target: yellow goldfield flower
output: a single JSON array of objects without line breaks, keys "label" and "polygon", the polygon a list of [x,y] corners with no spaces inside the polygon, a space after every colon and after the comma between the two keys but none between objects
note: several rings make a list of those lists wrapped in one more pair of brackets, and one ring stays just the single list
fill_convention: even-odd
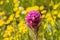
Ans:
[{"label": "yellow goldfield flower", "polygon": [[20,6],[19,9],[20,11],[24,10],[24,8]]},{"label": "yellow goldfield flower", "polygon": [[4,23],[7,24],[8,24],[12,21],[8,20]]},{"label": "yellow goldfield flower", "polygon": [[40,16],[43,18],[45,18],[45,15]]},{"label": "yellow goldfield flower", "polygon": [[32,10],[39,10],[39,7],[38,6],[34,6],[32,7],[28,7],[25,12],[27,13],[28,12]]},{"label": "yellow goldfield flower", "polygon": [[60,13],[58,13],[57,17],[60,18]]},{"label": "yellow goldfield flower", "polygon": [[18,9],[18,7],[16,7],[12,9],[14,10],[12,11],[16,12]]},{"label": "yellow goldfield flower", "polygon": [[50,32],[49,34],[51,37],[52,33],[52,32]]},{"label": "yellow goldfield flower", "polygon": [[57,10],[53,10],[52,13],[53,15],[57,15],[58,13],[58,11]]},{"label": "yellow goldfield flower", "polygon": [[23,34],[27,32],[29,30],[26,28],[23,29]]},{"label": "yellow goldfield flower", "polygon": [[41,14],[46,14],[46,12],[48,11],[45,10],[41,11]]},{"label": "yellow goldfield flower", "polygon": [[53,31],[54,33],[58,31],[56,30],[55,28]]},{"label": "yellow goldfield flower", "polygon": [[0,16],[4,15],[4,11],[2,11],[1,13],[0,11]]},{"label": "yellow goldfield flower", "polygon": [[56,21],[56,16],[54,16],[53,17]]},{"label": "yellow goldfield flower", "polygon": [[38,10],[40,8],[38,6],[35,6],[31,7],[31,10]]},{"label": "yellow goldfield flower", "polygon": [[22,27],[24,24],[24,20],[21,20],[18,25],[20,27]]},{"label": "yellow goldfield flower", "polygon": [[9,40],[9,38],[5,38],[2,40]]},{"label": "yellow goldfield flower", "polygon": [[55,25],[55,21],[53,20],[51,20],[51,25],[54,26]]},{"label": "yellow goldfield flower", "polygon": [[4,21],[6,19],[8,18],[5,16],[3,16]]},{"label": "yellow goldfield flower", "polygon": [[52,20],[52,17],[50,17],[45,20],[50,21]]},{"label": "yellow goldfield flower", "polygon": [[6,3],[9,3],[9,0],[6,0]]},{"label": "yellow goldfield flower", "polygon": [[3,3],[3,1],[0,1],[0,5],[4,4]]},{"label": "yellow goldfield flower", "polygon": [[16,18],[20,17],[20,11],[16,11],[15,16]]},{"label": "yellow goldfield flower", "polygon": [[19,3],[15,3],[14,6],[14,7],[18,7],[19,5]]},{"label": "yellow goldfield flower", "polygon": [[44,8],[44,6],[40,6],[40,10],[43,10]]},{"label": "yellow goldfield flower", "polygon": [[7,30],[11,32],[15,30],[14,29],[11,25],[8,25],[7,28]]},{"label": "yellow goldfield flower", "polygon": [[17,3],[19,1],[17,0],[13,0],[14,3]]},{"label": "yellow goldfield flower", "polygon": [[45,18],[51,17],[51,14],[49,13],[47,13]]},{"label": "yellow goldfield flower", "polygon": [[48,28],[47,27],[47,23],[44,24],[44,29]]},{"label": "yellow goldfield flower", "polygon": [[4,25],[4,21],[0,19],[0,26],[3,26]]},{"label": "yellow goldfield flower", "polygon": [[9,16],[9,20],[12,21],[14,17],[14,14],[12,14]]},{"label": "yellow goldfield flower", "polygon": [[59,6],[59,4],[55,4],[54,6],[53,4],[53,9],[57,9]]}]

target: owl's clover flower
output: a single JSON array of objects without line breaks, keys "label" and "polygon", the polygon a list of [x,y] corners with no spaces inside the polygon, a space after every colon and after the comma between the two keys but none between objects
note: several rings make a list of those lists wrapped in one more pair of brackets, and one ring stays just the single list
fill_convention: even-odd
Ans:
[{"label": "owl's clover flower", "polygon": [[38,11],[34,10],[32,10],[29,12],[28,13],[26,16],[25,21],[26,19],[26,24],[31,28],[36,28],[37,30],[40,26],[41,19],[41,15]]}]

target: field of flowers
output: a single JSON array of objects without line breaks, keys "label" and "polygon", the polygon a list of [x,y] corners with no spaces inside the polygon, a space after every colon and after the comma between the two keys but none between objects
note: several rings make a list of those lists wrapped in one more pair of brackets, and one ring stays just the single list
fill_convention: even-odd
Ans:
[{"label": "field of flowers", "polygon": [[30,27],[26,25],[26,19],[25,21],[26,16],[28,13],[29,12],[32,10],[40,11],[38,12],[41,14],[41,18],[40,25],[39,29],[37,33],[38,33],[38,40],[60,40],[60,0],[0,0],[0,40],[31,40],[35,39],[34,36],[35,36],[33,32]]}]

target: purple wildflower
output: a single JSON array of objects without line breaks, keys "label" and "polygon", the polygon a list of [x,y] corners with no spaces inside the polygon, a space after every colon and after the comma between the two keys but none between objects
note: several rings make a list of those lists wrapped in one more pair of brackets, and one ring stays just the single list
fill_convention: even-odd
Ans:
[{"label": "purple wildflower", "polygon": [[41,15],[38,11],[34,10],[33,10],[29,12],[28,13],[26,16],[26,24],[31,28],[39,28],[41,20]]}]

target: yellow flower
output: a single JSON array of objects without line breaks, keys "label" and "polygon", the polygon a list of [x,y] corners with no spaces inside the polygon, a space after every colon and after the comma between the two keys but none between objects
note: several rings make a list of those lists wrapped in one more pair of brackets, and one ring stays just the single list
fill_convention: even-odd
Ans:
[{"label": "yellow flower", "polygon": [[30,10],[38,10],[40,8],[38,6],[34,6],[30,8],[33,8]]},{"label": "yellow flower", "polygon": [[3,1],[0,1],[0,5],[4,4],[3,3]]},{"label": "yellow flower", "polygon": [[45,18],[45,15],[40,16],[43,18]]},{"label": "yellow flower", "polygon": [[6,0],[6,3],[9,3],[9,0]]},{"label": "yellow flower", "polygon": [[46,18],[47,21],[51,21],[52,19],[51,14],[49,13],[47,13],[45,18]]},{"label": "yellow flower", "polygon": [[12,14],[9,16],[9,20],[12,21],[14,17],[14,14]]},{"label": "yellow flower", "polygon": [[17,25],[20,27],[24,26],[24,20],[20,20],[19,24]]},{"label": "yellow flower", "polygon": [[28,7],[25,12],[27,13],[28,12],[32,10],[39,10],[39,7],[38,6],[34,6],[32,7]]},{"label": "yellow flower", "polygon": [[8,25],[7,28],[7,30],[11,32],[15,30],[14,29],[11,25]]},{"label": "yellow flower", "polygon": [[41,11],[41,14],[46,14],[46,12],[48,11],[45,10]]},{"label": "yellow flower", "polygon": [[53,9],[57,9],[59,6],[59,4],[55,4],[54,6],[53,4]]},{"label": "yellow flower", "polygon": [[2,40],[9,40],[9,38],[5,38]]},{"label": "yellow flower", "polygon": [[45,20],[50,21],[52,20],[52,17],[50,17]]},{"label": "yellow flower", "polygon": [[29,30],[26,28],[23,29],[23,34],[27,32]]},{"label": "yellow flower", "polygon": [[51,20],[51,25],[54,26],[55,25],[55,21],[53,20]]},{"label": "yellow flower", "polygon": [[58,13],[58,11],[57,10],[53,10],[52,13],[53,15],[57,15]]},{"label": "yellow flower", "polygon": [[44,6],[40,6],[40,10],[43,10],[44,8]]},{"label": "yellow flower", "polygon": [[19,1],[17,0],[13,0],[14,3],[17,3]]},{"label": "yellow flower", "polygon": [[60,18],[60,13],[58,13],[57,17]]},{"label": "yellow flower", "polygon": [[3,26],[4,25],[4,21],[0,19],[0,26]]},{"label": "yellow flower", "polygon": [[6,19],[8,18],[5,16],[3,16],[4,21]]},{"label": "yellow flower", "polygon": [[20,11],[24,10],[24,8],[20,6],[19,9]]},{"label": "yellow flower", "polygon": [[14,6],[14,7],[18,7],[19,5],[19,3],[15,3]]},{"label": "yellow flower", "polygon": [[52,33],[52,32],[50,32],[49,34],[51,37]]},{"label": "yellow flower", "polygon": [[8,24],[12,21],[9,20],[7,20],[5,24]]},{"label": "yellow flower", "polygon": [[48,28],[47,27],[47,23],[44,24],[44,29]]},{"label": "yellow flower", "polygon": [[20,10],[16,11],[15,16],[16,18],[20,17],[20,11],[18,11]]},{"label": "yellow flower", "polygon": [[1,13],[0,11],[0,16],[4,15],[4,11],[2,11]]},{"label": "yellow flower", "polygon": [[12,11],[16,12],[18,9],[18,7],[16,7],[12,9],[14,10]]},{"label": "yellow flower", "polygon": [[49,13],[47,13],[45,18],[47,18],[51,17],[51,14]]},{"label": "yellow flower", "polygon": [[58,31],[56,30],[55,28],[53,31],[54,33]]},{"label": "yellow flower", "polygon": [[53,17],[56,21],[56,16],[54,16]]}]

